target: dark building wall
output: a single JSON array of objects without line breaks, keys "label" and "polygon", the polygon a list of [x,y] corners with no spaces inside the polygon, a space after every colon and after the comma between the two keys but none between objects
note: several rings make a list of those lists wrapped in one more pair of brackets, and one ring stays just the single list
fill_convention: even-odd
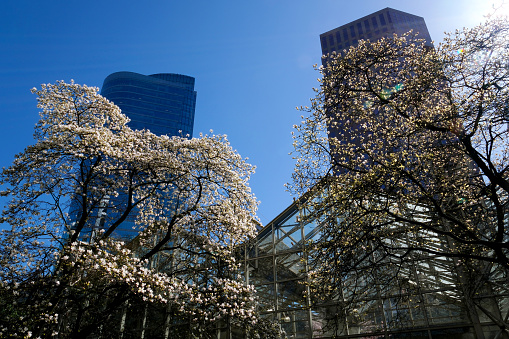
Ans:
[{"label": "dark building wall", "polygon": [[326,55],[333,52],[339,52],[352,46],[356,46],[359,40],[366,40],[375,41],[385,37],[392,37],[394,33],[400,35],[412,30],[417,33],[420,38],[425,39],[428,45],[432,46],[432,41],[425,22],[424,18],[390,8],[386,8],[356,20],[324,33],[320,35],[322,54]]}]

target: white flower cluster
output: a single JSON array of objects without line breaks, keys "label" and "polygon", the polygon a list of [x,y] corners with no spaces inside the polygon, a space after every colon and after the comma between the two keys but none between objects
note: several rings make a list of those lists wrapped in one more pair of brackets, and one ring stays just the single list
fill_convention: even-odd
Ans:
[{"label": "white flower cluster", "polygon": [[[180,137],[157,136],[145,130],[132,130],[126,125],[129,120],[116,106],[98,94],[98,89],[60,81],[31,91],[37,95],[41,118],[35,129],[36,143],[17,155],[13,164],[0,173],[0,182],[7,187],[1,193],[12,200],[3,212],[1,221],[10,224],[12,230],[1,232],[0,267],[0,290],[5,291],[11,287],[10,300],[24,304],[37,303],[32,313],[46,314],[28,330],[52,335],[40,323],[55,325],[56,314],[60,314],[59,326],[72,328],[72,319],[80,308],[92,309],[91,303],[107,303],[96,308],[97,312],[109,305],[123,298],[139,297],[146,302],[177,305],[185,312],[212,322],[226,315],[254,320],[252,289],[233,279],[198,281],[204,272],[218,272],[221,265],[235,269],[232,251],[235,246],[255,235],[256,212],[258,203],[247,184],[254,169],[229,144],[225,135],[204,135],[191,139]],[[126,242],[119,241],[118,230],[134,224],[137,237]],[[109,298],[81,300],[81,295],[100,295],[107,290]],[[23,293],[19,295],[11,293],[14,281],[23,285]]]}]

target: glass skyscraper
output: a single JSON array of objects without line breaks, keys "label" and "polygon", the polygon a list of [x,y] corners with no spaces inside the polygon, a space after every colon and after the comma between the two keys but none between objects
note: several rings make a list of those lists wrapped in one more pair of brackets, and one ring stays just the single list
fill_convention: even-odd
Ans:
[{"label": "glass skyscraper", "polygon": [[153,74],[148,76],[130,72],[117,72],[108,76],[104,81],[101,94],[120,108],[131,120],[129,126],[133,129],[147,129],[156,135],[183,136],[192,137],[195,111],[196,95],[194,88],[195,78],[184,75],[167,73]]},{"label": "glass skyscraper", "polygon": [[[359,40],[367,40],[374,42],[382,38],[391,38],[394,34],[401,35],[406,33],[411,30],[416,33],[418,38],[424,39],[426,45],[432,47],[432,41],[424,19],[424,18],[397,10],[390,8],[385,8],[321,34],[320,39],[322,54],[322,63],[325,67],[334,54],[341,55],[352,46],[357,46]],[[351,121],[347,122],[333,118],[335,123],[328,126],[329,140],[336,139],[330,145],[334,158],[349,158],[352,154],[340,154],[338,150],[334,148],[334,142],[356,142],[360,140],[355,133],[362,133],[360,125]],[[334,169],[335,173],[339,173],[345,170],[338,167]]]},{"label": "glass skyscraper", "polygon": [[[146,129],[157,135],[180,136],[191,138],[193,133],[193,129],[196,99],[196,92],[194,88],[195,79],[189,76],[169,73],[162,73],[150,75],[144,75],[132,72],[116,72],[105,78],[102,89],[101,94],[120,108],[122,112],[130,118],[129,127],[136,130]],[[118,197],[108,197],[102,202],[89,223],[80,233],[80,240],[89,241],[93,236],[94,231],[108,226],[106,219],[107,214],[118,213],[123,209],[113,211],[112,206],[123,206],[125,198],[121,193]],[[124,239],[132,239],[138,232],[133,230],[136,212],[131,212],[127,219],[115,229],[114,235]],[[78,220],[81,212],[81,204],[78,198],[72,200],[69,212],[71,220]]]}]

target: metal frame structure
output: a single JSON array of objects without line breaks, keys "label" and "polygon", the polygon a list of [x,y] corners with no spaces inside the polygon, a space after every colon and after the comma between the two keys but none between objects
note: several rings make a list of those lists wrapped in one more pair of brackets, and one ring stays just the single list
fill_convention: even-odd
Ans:
[{"label": "metal frame structure", "polygon": [[[365,281],[367,295],[355,305],[345,305],[346,295],[352,292],[352,281],[343,281],[343,291],[337,291],[337,297],[332,300],[326,300],[313,294],[309,282],[310,263],[313,259],[312,243],[320,240],[321,222],[307,217],[309,213],[309,193],[297,200],[260,231],[256,239],[242,247],[242,268],[246,283],[254,285],[260,298],[259,312],[266,318],[278,322],[290,338],[458,338],[503,338],[508,333],[497,326],[497,319],[504,319],[506,324],[509,314],[508,273],[501,273],[496,281],[490,281],[483,292],[471,297],[464,287],[464,275],[455,259],[437,256],[416,257],[406,267],[398,267],[397,280],[383,288],[375,281]],[[436,241],[434,246],[449,246],[442,241]],[[420,240],[416,238],[395,240],[411,242]],[[381,280],[384,272],[379,272]]]}]

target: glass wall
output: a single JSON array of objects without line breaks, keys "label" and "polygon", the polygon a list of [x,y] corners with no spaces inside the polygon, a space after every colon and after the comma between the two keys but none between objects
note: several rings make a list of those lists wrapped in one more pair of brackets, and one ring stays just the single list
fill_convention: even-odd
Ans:
[{"label": "glass wall", "polygon": [[[307,219],[306,198],[300,198],[260,231],[258,237],[243,247],[242,262],[246,282],[255,286],[260,298],[259,312],[265,317],[278,322],[289,338],[381,338],[494,338],[499,331],[493,319],[504,319],[507,323],[509,303],[507,274],[500,274],[498,281],[490,281],[485,292],[471,296],[464,289],[464,276],[454,259],[433,255],[417,256],[404,266],[392,266],[390,261],[368,278],[363,274],[349,276],[343,283],[344,289],[336,292],[337,298],[330,300],[323,300],[322,296],[313,294],[309,286],[308,275],[313,256],[311,243],[320,239],[321,223],[317,220],[302,222]],[[380,283],[397,268],[398,272],[393,274],[397,279],[391,283]],[[355,304],[347,303],[352,293],[363,293],[363,298],[356,298]],[[409,243],[423,241],[417,236],[413,239],[395,239]],[[445,246],[443,242],[437,240],[434,246]]]}]

